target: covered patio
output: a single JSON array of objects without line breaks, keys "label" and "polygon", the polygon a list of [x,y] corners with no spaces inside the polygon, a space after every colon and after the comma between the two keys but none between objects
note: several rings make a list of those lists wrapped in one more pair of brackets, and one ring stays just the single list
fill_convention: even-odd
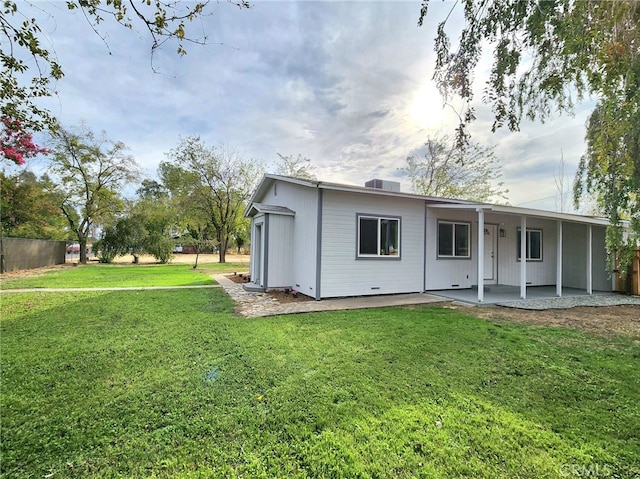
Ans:
[{"label": "covered patio", "polygon": [[[473,283],[472,288],[427,290],[432,293],[475,304],[494,304],[517,300],[584,296],[595,294],[610,294],[613,289],[613,280],[607,272],[607,262],[605,244],[606,219],[593,217],[578,217],[569,214],[534,210],[501,205],[471,204],[433,204],[427,206],[440,218],[452,215],[452,210],[474,214],[477,233],[472,240],[470,257],[474,263],[468,271]],[[437,215],[440,210],[449,213]]]},{"label": "covered patio", "polygon": [[555,285],[547,286],[528,286],[526,299],[521,298],[521,291],[519,286],[497,285],[485,285],[483,297],[479,301],[477,288],[448,290],[429,291],[429,293],[456,301],[469,304],[478,305],[499,305],[507,303],[511,306],[517,307],[516,302],[521,301],[523,305],[528,301],[545,299],[566,298],[582,298],[592,296],[605,296],[624,297],[621,295],[603,291],[594,291],[590,293],[586,290],[580,289],[563,287],[561,296],[559,296]]}]

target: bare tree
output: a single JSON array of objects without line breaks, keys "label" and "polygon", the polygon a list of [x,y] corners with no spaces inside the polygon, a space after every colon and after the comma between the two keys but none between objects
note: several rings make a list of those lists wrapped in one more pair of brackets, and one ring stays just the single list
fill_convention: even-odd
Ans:
[{"label": "bare tree", "polygon": [[287,156],[277,153],[280,159],[276,166],[276,173],[280,175],[304,179],[315,180],[317,178],[314,172],[315,168],[311,163],[310,159],[305,157],[300,154],[294,158],[292,154]]},{"label": "bare tree", "polygon": [[563,153],[561,149],[561,158],[558,167],[557,175],[554,171],[554,181],[556,188],[556,210],[560,212],[566,212],[567,202],[571,193],[570,189],[569,189],[565,183],[566,178],[565,171],[565,163]]},{"label": "bare tree", "polygon": [[400,169],[410,178],[414,192],[425,195],[479,201],[487,201],[493,198],[500,198],[505,199],[508,191],[500,180],[501,176],[500,167],[492,149],[475,143],[470,144],[461,150],[452,137],[447,135],[428,139],[423,148],[423,159],[412,156],[407,157],[407,167]]}]

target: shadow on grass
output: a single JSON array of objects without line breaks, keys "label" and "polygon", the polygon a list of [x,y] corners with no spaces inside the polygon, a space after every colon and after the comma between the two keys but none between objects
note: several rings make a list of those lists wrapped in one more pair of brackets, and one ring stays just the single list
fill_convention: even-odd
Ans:
[{"label": "shadow on grass", "polygon": [[3,472],[7,477],[54,474],[61,476],[125,475],[130,477],[196,475],[268,477],[557,477],[564,464],[605,464],[621,476],[638,470],[638,386],[634,378],[640,362],[637,345],[616,340],[611,343],[578,332],[537,329],[515,324],[492,324],[451,310],[432,308],[403,308],[312,314],[249,320],[232,316],[233,303],[219,290],[180,291],[66,295],[68,300],[46,305],[47,298],[35,298],[33,306],[21,315],[15,298],[11,318],[2,322],[3,354]]}]

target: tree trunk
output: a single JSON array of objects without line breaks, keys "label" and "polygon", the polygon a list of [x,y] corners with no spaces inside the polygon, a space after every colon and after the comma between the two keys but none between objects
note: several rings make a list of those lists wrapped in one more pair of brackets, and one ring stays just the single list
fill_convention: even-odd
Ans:
[{"label": "tree trunk", "polygon": [[221,233],[219,237],[219,263],[226,263],[226,258],[225,260],[227,245],[227,236],[223,233]]},{"label": "tree trunk", "polygon": [[80,253],[79,261],[82,265],[87,263],[87,249],[86,251],[87,242],[86,238],[79,238],[79,255]]}]

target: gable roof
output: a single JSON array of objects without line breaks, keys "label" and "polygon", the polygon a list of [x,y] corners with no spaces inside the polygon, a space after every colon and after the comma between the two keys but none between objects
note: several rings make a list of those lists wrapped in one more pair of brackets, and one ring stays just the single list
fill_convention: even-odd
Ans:
[{"label": "gable roof", "polygon": [[[313,188],[349,192],[372,195],[414,199],[424,201],[430,208],[447,208],[473,210],[477,211],[482,210],[511,215],[520,215],[602,226],[609,226],[609,221],[605,218],[519,207],[437,197],[359,186],[350,185],[297,178],[272,174],[265,174],[250,199],[249,206],[245,212],[245,216],[249,216],[269,206],[259,202],[264,196],[273,183],[280,182],[285,182]],[[270,208],[276,208],[272,204]],[[287,208],[292,214],[296,214]]]},{"label": "gable roof", "polygon": [[455,199],[428,196],[412,193],[408,193],[381,189],[363,186],[359,186],[304,179],[272,174],[265,174],[250,199],[249,204],[260,201],[272,184],[279,181],[313,188],[340,191],[363,193],[384,196],[389,196],[425,200],[433,202],[443,203],[476,205],[481,203]]},{"label": "gable roof", "polygon": [[260,213],[269,213],[282,215],[287,216],[295,216],[295,212],[292,210],[286,207],[274,205],[269,205],[262,203],[251,203],[244,216],[253,216]]}]

